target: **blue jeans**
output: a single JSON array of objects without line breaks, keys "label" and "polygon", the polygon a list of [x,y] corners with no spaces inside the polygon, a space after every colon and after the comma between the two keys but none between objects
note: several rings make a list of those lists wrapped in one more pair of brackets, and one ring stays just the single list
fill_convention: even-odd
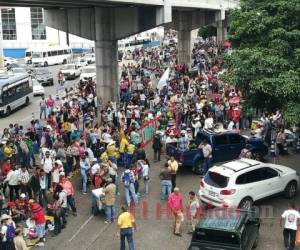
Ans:
[{"label": "blue jeans", "polygon": [[127,153],[123,153],[119,154],[121,155],[121,165],[125,166],[127,162]]},{"label": "blue jeans", "polygon": [[125,196],[127,204],[130,204],[131,202],[131,197],[136,204],[138,202],[137,197],[135,192],[135,188],[134,183],[130,183],[130,184],[127,188],[125,185],[124,189],[125,187]]},{"label": "blue jeans", "polygon": [[85,193],[87,192],[87,184],[88,178],[86,173],[85,170],[81,170],[82,184],[82,192]]},{"label": "blue jeans", "polygon": [[133,154],[127,154],[126,159],[127,157],[126,162],[126,166],[131,166],[132,161],[133,157]]},{"label": "blue jeans", "polygon": [[107,158],[112,162],[116,164],[117,164],[117,160],[116,157],[110,156]]},{"label": "blue jeans", "polygon": [[171,192],[172,187],[172,183],[171,180],[162,180],[161,183],[161,200],[166,200]]},{"label": "blue jeans", "polygon": [[208,170],[212,165],[212,158],[205,158],[203,163],[202,168],[203,174],[207,174],[206,173]]},{"label": "blue jeans", "polygon": [[120,235],[121,239],[120,250],[125,250],[125,238],[127,238],[127,239],[129,250],[134,250],[133,232],[133,229],[131,228],[124,228],[120,230]]},{"label": "blue jeans", "polygon": [[76,213],[77,209],[76,208],[75,200],[73,195],[69,195],[68,194],[67,199],[68,206],[70,206],[73,212]]},{"label": "blue jeans", "polygon": [[105,206],[106,220],[109,222],[113,222],[115,218],[116,211],[115,210],[115,206],[113,205],[107,206],[107,205]]},{"label": "blue jeans", "polygon": [[43,238],[45,235],[45,223],[41,224],[36,225],[36,230],[38,238]]}]

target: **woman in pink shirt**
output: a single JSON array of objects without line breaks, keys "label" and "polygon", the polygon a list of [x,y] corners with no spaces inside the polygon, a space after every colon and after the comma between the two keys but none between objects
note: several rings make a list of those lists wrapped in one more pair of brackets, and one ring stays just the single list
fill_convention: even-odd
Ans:
[{"label": "woman in pink shirt", "polygon": [[60,183],[63,188],[66,191],[67,195],[67,202],[69,207],[71,207],[74,216],[77,216],[77,211],[74,196],[74,189],[72,184],[67,177],[66,177],[64,172],[61,172],[60,175],[61,180]]},{"label": "woman in pink shirt", "polygon": [[174,234],[178,236],[182,236],[180,232],[181,223],[183,218],[183,212],[182,214],[183,208],[182,194],[179,192],[179,188],[175,186],[174,191],[174,192],[169,195],[168,201],[168,205],[174,217]]}]

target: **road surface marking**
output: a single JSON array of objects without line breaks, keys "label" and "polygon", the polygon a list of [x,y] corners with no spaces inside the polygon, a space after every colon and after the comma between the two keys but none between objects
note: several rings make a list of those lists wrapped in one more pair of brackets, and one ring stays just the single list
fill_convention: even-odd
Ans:
[{"label": "road surface marking", "polygon": [[89,222],[94,216],[95,215],[91,215],[85,222],[85,223],[81,225],[81,226],[77,231],[69,240],[70,243],[80,232]]},{"label": "road surface marking", "polygon": [[103,232],[107,230],[106,229],[111,225],[109,224],[107,224],[99,233],[95,239],[88,245],[89,246],[84,249],[87,250],[92,246],[94,245],[94,244],[98,239]]}]

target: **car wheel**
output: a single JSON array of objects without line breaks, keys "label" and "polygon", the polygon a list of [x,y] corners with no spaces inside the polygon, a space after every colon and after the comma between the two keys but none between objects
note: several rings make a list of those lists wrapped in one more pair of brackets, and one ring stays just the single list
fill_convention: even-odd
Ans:
[{"label": "car wheel", "polygon": [[252,247],[252,249],[254,249],[258,246],[259,238],[259,233],[256,238]]},{"label": "car wheel", "polygon": [[193,168],[192,171],[196,174],[200,175],[204,174],[203,171],[203,167],[202,169],[203,163],[203,159],[198,159],[195,163]]},{"label": "car wheel", "polygon": [[253,200],[249,197],[245,197],[245,198],[240,201],[242,202],[240,202],[238,207],[241,209],[247,210],[251,210],[253,204]]},{"label": "car wheel", "polygon": [[296,196],[297,190],[297,183],[295,181],[291,181],[286,187],[284,191],[284,196],[289,199],[294,198]]},{"label": "car wheel", "polygon": [[44,62],[44,67],[47,67],[48,66],[48,62],[46,62],[48,61]]},{"label": "car wheel", "polygon": [[6,114],[8,117],[11,113],[11,109],[9,105],[6,110]]},{"label": "car wheel", "polygon": [[27,105],[25,106],[29,105],[29,99],[30,98],[26,97],[25,105]]}]

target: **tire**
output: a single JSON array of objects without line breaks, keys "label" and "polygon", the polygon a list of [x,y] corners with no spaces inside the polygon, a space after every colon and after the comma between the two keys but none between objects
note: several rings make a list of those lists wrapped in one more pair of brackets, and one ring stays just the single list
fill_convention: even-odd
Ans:
[{"label": "tire", "polygon": [[26,97],[25,105],[28,106],[29,104],[29,99],[30,98]]},{"label": "tire", "polygon": [[6,110],[6,111],[5,115],[8,116],[11,114],[11,109],[9,105]]},{"label": "tire", "polygon": [[44,62],[44,67],[48,67],[48,62],[46,62],[48,61]]},{"label": "tire", "polygon": [[243,198],[239,204],[239,206],[237,206],[241,209],[247,210],[251,210],[251,209],[253,205],[253,201],[250,197],[247,197]]},{"label": "tire", "polygon": [[192,170],[195,174],[199,175],[203,174],[203,171],[202,167],[203,163],[203,159],[198,159],[195,163],[195,164],[192,169]]},{"label": "tire", "polygon": [[284,197],[288,199],[291,199],[295,197],[297,193],[297,183],[296,181],[292,181],[288,183],[284,191]]}]

